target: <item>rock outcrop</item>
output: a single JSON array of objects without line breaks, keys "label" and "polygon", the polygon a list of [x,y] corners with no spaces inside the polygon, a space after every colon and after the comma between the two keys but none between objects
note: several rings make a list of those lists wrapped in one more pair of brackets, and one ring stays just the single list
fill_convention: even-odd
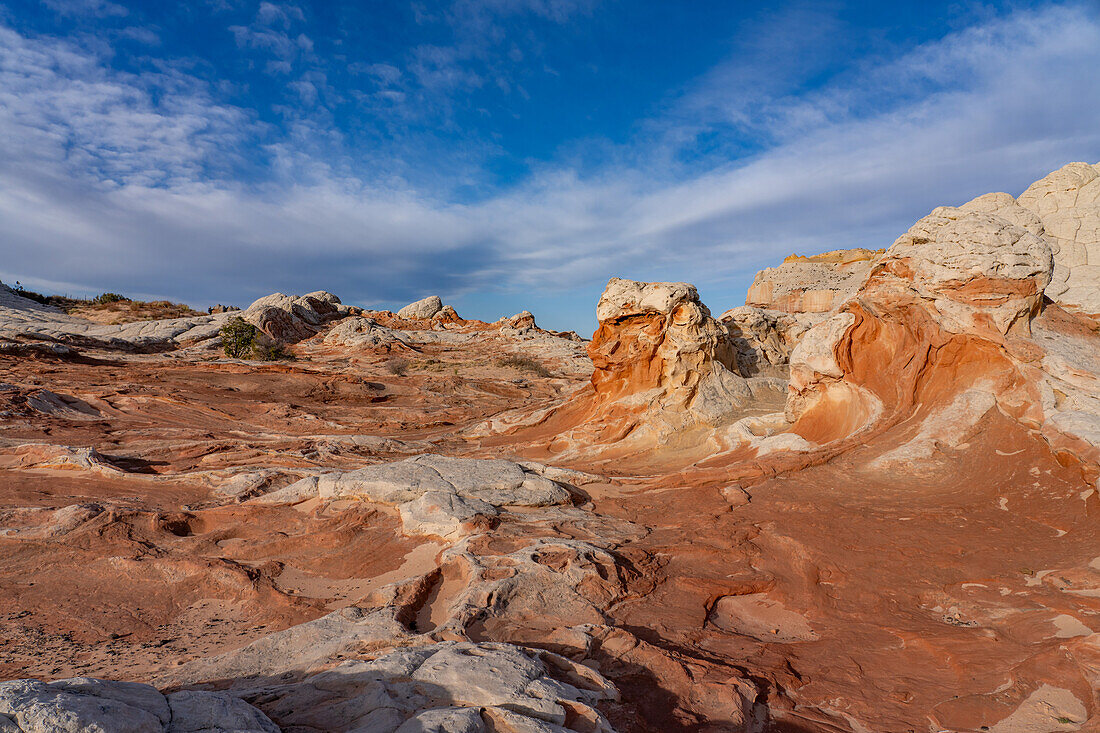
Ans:
[{"label": "rock outcrop", "polygon": [[278,343],[293,344],[316,335],[322,326],[329,321],[349,315],[349,310],[341,304],[339,298],[325,291],[318,291],[301,296],[288,296],[278,292],[253,302],[240,316]]},{"label": "rock outcrop", "polygon": [[89,678],[75,678],[46,682],[31,679],[0,682],[0,731],[7,733],[280,733],[280,729],[261,711],[234,696],[222,693],[186,690],[164,695],[151,685]]},{"label": "rock outcrop", "polygon": [[295,343],[317,334],[326,323],[350,315],[354,310],[342,305],[336,296],[322,290],[302,296],[292,296],[276,293],[257,300],[244,311],[228,310],[200,316],[154,321],[143,321],[114,325],[100,324],[67,315],[58,309],[42,305],[23,297],[0,283],[0,337],[12,339],[55,341],[100,348],[147,351],[161,351],[214,339],[228,319],[242,317],[277,343]]},{"label": "rock outcrop", "polygon": [[569,491],[558,483],[544,476],[547,468],[533,462],[522,465],[511,461],[462,459],[430,454],[424,454],[400,462],[371,466],[351,471],[305,478],[278,491],[252,500],[261,503],[299,502],[316,496],[324,500],[352,499],[377,502],[398,508],[404,533],[411,535],[432,535],[449,539],[455,539],[493,526],[502,507],[534,507],[567,504],[572,500]]},{"label": "rock outcrop", "polygon": [[379,325],[375,320],[363,317],[350,317],[337,324],[324,335],[323,342],[326,346],[342,347],[354,349],[377,348],[382,347],[387,349],[407,346],[407,340],[399,331]]},{"label": "rock outcrop", "polygon": [[[1052,247],[1055,265],[1051,281],[1046,290],[1047,296],[1064,307],[1092,314],[1100,314],[1100,187],[1100,163],[1093,165],[1078,162],[1067,165],[1034,183],[1016,199],[1016,205],[1035,215],[1041,223],[1044,236]],[[1005,200],[1001,211],[1010,210],[1007,194],[995,194]]]},{"label": "rock outcrop", "polygon": [[708,398],[712,388],[724,393],[748,392],[738,379],[735,351],[727,333],[699,300],[697,290],[688,283],[648,283],[612,278],[597,305],[596,313],[599,326],[587,349],[595,367],[592,382],[598,400],[610,401],[642,393],[653,393],[653,399],[665,408],[710,411],[718,406]]},{"label": "rock outcrop", "polygon": [[1090,322],[1080,322],[1052,303],[1044,310],[1044,293],[1056,268],[1050,246],[1035,218],[1000,195],[984,197],[961,208],[940,207],[918,222],[884,254],[859,292],[836,314],[809,330],[792,353],[787,415],[802,436],[822,442],[888,428],[902,420],[930,421],[927,435],[950,433],[936,411],[954,403],[954,420],[974,427],[991,408],[1024,425],[1042,428],[1052,441],[1082,441],[1086,446],[1100,447],[1100,401],[1090,396],[1096,387],[1093,359],[1100,342]]},{"label": "rock outcrop", "polygon": [[821,318],[815,314],[791,313],[748,306],[742,306],[725,311],[717,320],[725,325],[736,350],[738,371],[745,376],[757,375],[787,377],[791,352],[806,331]]},{"label": "rock outcrop", "polygon": [[881,254],[881,250],[852,249],[832,251],[812,256],[790,255],[779,266],[762,270],[756,275],[746,297],[746,305],[754,307],[791,313],[823,313],[832,311],[856,292],[869,272],[876,258]]},{"label": "rock outcrop", "polygon": [[409,304],[400,309],[397,314],[400,318],[411,319],[430,319],[441,311],[444,307],[441,298],[435,295],[432,295],[415,302]]},{"label": "rock outcrop", "polygon": [[699,299],[695,287],[687,283],[648,283],[612,278],[597,305],[598,328],[586,348],[593,367],[590,387],[573,396],[570,402],[534,416],[499,415],[481,428],[484,433],[531,429],[530,435],[550,435],[549,452],[560,455],[604,445],[618,454],[649,450],[659,445],[670,452],[705,450],[707,435],[745,415],[768,412],[776,408],[783,384],[777,378],[743,378],[738,371],[738,350],[726,326],[715,319]]},{"label": "rock outcrop", "polygon": [[59,309],[43,305],[23,297],[0,282],[0,337],[17,340],[62,342],[74,345],[125,350],[156,351],[214,338],[230,314],[219,314],[155,321],[146,321],[115,325],[100,324],[69,316]]},{"label": "rock outcrop", "polygon": [[372,660],[346,662],[295,684],[259,689],[248,694],[264,698],[266,710],[283,726],[293,730],[322,730],[334,733],[363,730],[400,732],[431,731],[525,733],[532,731],[570,731],[590,733],[613,733],[612,727],[594,705],[618,697],[615,688],[594,671],[552,653],[499,643],[444,642],[399,649]]}]

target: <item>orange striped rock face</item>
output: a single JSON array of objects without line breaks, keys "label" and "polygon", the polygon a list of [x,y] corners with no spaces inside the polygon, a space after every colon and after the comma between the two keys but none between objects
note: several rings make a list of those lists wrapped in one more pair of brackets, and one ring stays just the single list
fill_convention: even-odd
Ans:
[{"label": "orange striped rock face", "polygon": [[1093,166],[1072,163],[1016,197],[998,193],[930,212],[887,248],[792,258],[758,278],[747,304],[713,317],[691,284],[611,280],[597,305],[598,329],[589,342],[542,330],[528,311],[491,323],[463,319],[436,299],[400,314],[352,309],[326,293],[268,297],[241,314],[287,340],[293,361],[226,359],[214,337],[228,313],[136,325],[83,322],[0,290],[0,730],[44,715],[106,730],[109,716],[157,731],[184,720],[196,730],[299,731],[411,730],[621,732],[1086,731],[1100,725],[1100,324],[1089,309]]}]

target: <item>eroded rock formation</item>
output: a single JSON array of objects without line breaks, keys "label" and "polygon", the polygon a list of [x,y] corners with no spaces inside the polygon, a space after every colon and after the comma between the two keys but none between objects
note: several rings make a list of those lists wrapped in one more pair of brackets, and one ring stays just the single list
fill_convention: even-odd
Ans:
[{"label": "eroded rock formation", "polygon": [[[1093,314],[1100,314],[1100,290],[1096,287],[1100,278],[1100,166],[1077,162],[1069,164],[1034,183],[1015,201],[1018,206],[1036,215],[1041,223],[1044,237],[1052,247],[1055,265],[1046,293],[1051,299],[1065,307]],[[1002,210],[1011,210],[1006,199]],[[1003,199],[1005,194],[996,194]]]},{"label": "eroded rock formation", "polygon": [[440,297],[433,295],[407,305],[400,309],[397,314],[399,317],[409,319],[430,319],[442,310],[444,306]]},{"label": "eroded rock formation", "polygon": [[786,280],[786,306],[812,313],[745,306],[713,318],[691,285],[612,280],[598,305],[599,329],[589,344],[539,329],[529,312],[483,324],[441,306],[430,315],[357,312],[324,293],[265,298],[244,312],[288,342],[300,361],[274,364],[230,360],[181,336],[217,326],[216,318],[105,328],[0,295],[0,355],[0,676],[0,725],[0,730],[299,731],[806,731],[1064,731],[1093,729],[1100,718],[1100,562],[1097,558],[1100,463],[1100,328],[1089,307],[1093,166],[1072,163],[1020,195],[992,194],[929,213],[883,253],[813,257],[806,281]]},{"label": "eroded rock formation", "polygon": [[620,455],[643,452],[659,445],[669,451],[709,451],[707,442],[719,426],[727,426],[743,416],[770,412],[778,406],[782,388],[781,380],[764,377],[743,378],[738,372],[739,351],[726,326],[713,318],[708,308],[700,302],[696,289],[688,283],[648,283],[612,278],[597,305],[598,328],[587,347],[593,370],[590,385],[565,404],[537,414],[514,413],[497,416],[474,435],[509,432],[542,442],[551,455],[580,454],[603,448]]},{"label": "eroded rock formation", "polygon": [[832,311],[855,293],[865,279],[881,250],[852,249],[833,251],[811,256],[790,255],[779,266],[762,270],[756,276],[748,292],[745,305],[791,313],[822,313]]},{"label": "eroded rock formation", "polygon": [[718,320],[726,326],[736,351],[738,371],[743,375],[787,376],[791,352],[806,331],[821,319],[817,314],[788,313],[749,306],[742,306],[725,311]]},{"label": "eroded rock formation", "polygon": [[885,253],[858,294],[836,314],[807,332],[793,354],[788,415],[802,435],[819,439],[835,439],[891,424],[954,399],[958,420],[976,424],[993,406],[1010,419],[1094,443],[1098,414],[1090,396],[1092,379],[1080,377],[1090,371],[1097,344],[1090,322],[1080,322],[1048,300],[1044,310],[1044,294],[1055,268],[1050,246],[1032,217],[1015,217],[1019,224],[988,211],[1005,211],[995,199],[986,198],[961,208],[941,207],[917,223]]}]

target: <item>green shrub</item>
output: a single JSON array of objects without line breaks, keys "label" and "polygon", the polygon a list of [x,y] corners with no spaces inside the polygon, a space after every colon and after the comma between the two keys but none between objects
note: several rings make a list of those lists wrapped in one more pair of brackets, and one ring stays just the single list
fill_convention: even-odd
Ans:
[{"label": "green shrub", "polygon": [[225,353],[229,358],[245,359],[251,356],[258,331],[256,327],[238,316],[229,319],[220,331],[222,346]]},{"label": "green shrub", "polygon": [[46,305],[51,305],[50,297],[36,292],[25,289],[19,281],[16,281],[12,289],[15,293],[24,298]]},{"label": "green shrub", "polygon": [[101,305],[118,302],[128,302],[132,300],[118,293],[108,292],[97,296],[92,300],[92,304]]},{"label": "green shrub", "polygon": [[283,344],[278,343],[239,316],[228,320],[220,331],[222,346],[226,355],[231,358],[265,361],[284,361],[295,360],[295,356],[286,350]]},{"label": "green shrub", "polygon": [[509,367],[534,374],[540,377],[549,377],[553,375],[547,368],[537,361],[531,358],[523,356],[510,356],[499,360],[498,365],[505,367]]}]

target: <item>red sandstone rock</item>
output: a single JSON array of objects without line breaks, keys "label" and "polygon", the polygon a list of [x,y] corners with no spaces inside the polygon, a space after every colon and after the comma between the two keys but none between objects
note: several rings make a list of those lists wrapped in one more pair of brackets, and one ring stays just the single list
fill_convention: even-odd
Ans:
[{"label": "red sandstone rock", "polygon": [[[23,715],[36,704],[128,706],[163,721],[172,709],[245,716],[265,731],[263,713],[286,730],[415,729],[622,731],[1090,730],[1098,724],[1100,579],[1095,513],[1100,510],[1100,325],[1056,287],[1066,236],[1051,246],[1049,215],[1074,218],[1064,192],[1089,188],[1088,172],[1072,165],[1016,201],[1001,193],[930,213],[880,256],[860,284],[807,332],[755,310],[717,322],[687,284],[612,281],[598,307],[599,329],[587,348],[521,320],[506,327],[444,316],[429,320],[374,313],[363,319],[316,293],[282,309],[305,334],[292,364],[225,363],[201,348],[135,356],[130,332],[90,330],[1,297],[17,337],[85,334],[89,346],[79,357],[43,359],[26,350],[0,351],[0,675],[52,679],[82,675],[156,684],[169,693],[93,681],[0,684],[0,716]],[[771,388],[782,380],[738,375],[751,351],[780,368],[789,350],[788,424]],[[538,358],[552,376],[516,372],[503,356]],[[147,326],[158,340],[212,323]],[[399,344],[408,363],[394,370],[385,345]]]}]

